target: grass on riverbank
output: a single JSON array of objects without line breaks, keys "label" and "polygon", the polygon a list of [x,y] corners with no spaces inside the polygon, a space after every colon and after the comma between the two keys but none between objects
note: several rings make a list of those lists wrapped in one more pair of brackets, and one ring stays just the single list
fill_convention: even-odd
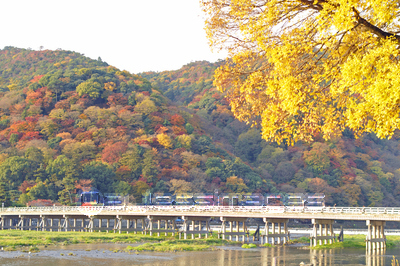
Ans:
[{"label": "grass on riverbank", "polygon": [[229,240],[225,240],[210,238],[206,239],[182,240],[167,240],[162,242],[154,243],[146,243],[135,247],[129,246],[125,249],[129,252],[132,251],[148,251],[165,252],[188,251],[198,251],[211,250],[215,249],[215,246],[219,246],[227,244]]},{"label": "grass on riverbank", "polygon": [[91,233],[87,232],[59,232],[37,231],[4,230],[0,230],[0,246],[7,247],[39,246],[59,245],[63,245],[83,243],[89,244],[94,243],[133,243],[149,241],[162,241],[169,238],[164,236],[159,237],[139,234],[124,234],[100,232],[95,232]]},{"label": "grass on riverbank", "polygon": [[[331,244],[323,245],[319,245],[315,247],[310,247],[313,249],[319,250],[320,249],[327,249],[348,248],[366,248],[366,241],[365,243],[366,236],[364,235],[345,235],[344,237],[344,241],[342,242],[338,242]],[[387,241],[386,242],[386,247],[388,248],[400,245],[400,236],[386,236]]]},{"label": "grass on riverbank", "polygon": [[84,244],[107,243],[128,243],[150,242],[136,247],[131,247],[127,251],[137,250],[142,251],[146,250],[151,251],[167,252],[172,251],[183,251],[212,250],[216,246],[220,246],[228,244],[237,244],[227,240],[217,239],[216,233],[207,239],[182,240],[178,240],[178,235],[174,236],[152,236],[140,234],[136,234],[96,232],[91,233],[87,232],[59,232],[37,231],[4,230],[0,230],[0,245],[7,251],[24,250],[28,247],[36,247],[64,245],[84,243]]},{"label": "grass on riverbank", "polygon": [[[96,232],[59,232],[37,231],[0,230],[0,246],[6,251],[22,250],[25,251],[33,247],[36,252],[44,246],[56,246],[83,243],[84,244],[107,243],[132,243],[147,242],[143,244],[135,247],[128,246],[126,250],[119,250],[128,252],[135,251],[152,251],[163,252],[186,251],[191,251],[214,250],[216,246],[231,245],[241,245],[240,242],[218,239],[215,233],[207,239],[197,239],[179,240],[177,235],[173,237],[169,234],[168,236],[152,236],[140,234],[136,234]],[[312,247],[314,249],[360,248],[365,248],[365,235],[345,235],[344,242],[337,243]],[[387,236],[387,248],[400,245],[400,236]],[[289,244],[300,243],[309,244],[309,237],[302,237],[297,239],[292,239]],[[266,247],[271,245],[263,245]]]}]

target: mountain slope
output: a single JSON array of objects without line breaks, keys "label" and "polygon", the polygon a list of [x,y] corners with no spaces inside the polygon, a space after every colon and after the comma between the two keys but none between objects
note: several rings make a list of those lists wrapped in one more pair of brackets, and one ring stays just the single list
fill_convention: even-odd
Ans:
[{"label": "mountain slope", "polygon": [[244,192],[251,191],[266,192],[270,189],[255,171],[218,142],[213,141],[208,133],[207,120],[190,109],[182,108],[172,104],[159,88],[155,87],[144,77],[119,70],[99,60],[92,60],[76,53],[65,51],[36,51],[7,47],[0,51],[0,65],[4,68],[1,74],[0,113],[0,199],[8,205],[39,199],[50,199],[65,204],[73,203],[75,190],[92,186],[104,193],[117,192],[131,195],[132,200],[137,200],[145,190],[165,192],[212,192],[216,189],[222,192]]},{"label": "mountain slope", "polygon": [[182,108],[187,108],[199,115],[214,141],[218,141],[224,148],[240,158],[258,173],[263,181],[264,189],[270,192],[293,192],[326,193],[326,200],[329,205],[348,206],[398,206],[400,202],[400,175],[399,132],[390,140],[382,140],[371,134],[367,134],[356,140],[350,131],[346,131],[341,138],[336,139],[326,142],[319,136],[315,136],[317,140],[313,143],[298,143],[294,146],[290,147],[268,143],[262,140],[258,129],[250,128],[234,119],[230,110],[229,105],[222,95],[212,87],[212,71],[218,67],[221,63],[193,62],[176,71],[148,72],[141,74],[162,90],[166,96],[180,104]]}]

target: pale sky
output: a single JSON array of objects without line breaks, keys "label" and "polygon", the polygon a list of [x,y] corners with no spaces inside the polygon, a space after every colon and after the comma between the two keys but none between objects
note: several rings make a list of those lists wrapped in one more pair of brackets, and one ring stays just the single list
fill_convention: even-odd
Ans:
[{"label": "pale sky", "polygon": [[175,70],[192,61],[203,60],[214,62],[220,59],[224,59],[224,53],[212,53],[207,41],[204,26],[203,16],[198,0],[51,0],[0,0],[1,11],[0,22],[0,50],[7,46],[12,46],[37,50],[42,46],[46,49],[54,50],[58,48],[77,52],[94,59],[101,57],[103,61],[120,69],[136,73],[147,71]]}]

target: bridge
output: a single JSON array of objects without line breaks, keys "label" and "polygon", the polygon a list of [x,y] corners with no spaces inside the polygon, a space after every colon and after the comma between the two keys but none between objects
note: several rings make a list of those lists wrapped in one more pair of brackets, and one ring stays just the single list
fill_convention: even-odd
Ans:
[{"label": "bridge", "polygon": [[[294,207],[272,206],[54,206],[50,207],[20,207],[0,208],[0,226],[2,230],[9,229],[31,230],[68,231],[84,230],[92,232],[96,230],[103,231],[133,232],[153,235],[162,233],[175,235],[177,233],[185,239],[189,236],[193,238],[197,235],[207,237],[210,233],[210,219],[219,220],[221,224],[217,236],[243,242],[250,241],[249,231],[246,226],[246,219],[251,218],[259,218],[263,219],[265,226],[259,233],[259,239],[252,239],[265,243],[281,244],[286,242],[289,238],[289,233],[287,225],[289,219],[307,219],[312,221],[313,231],[311,236],[310,245],[334,243],[338,239],[333,232],[333,225],[336,220],[352,220],[365,221],[368,228],[366,240],[368,250],[385,249],[386,241],[384,227],[387,221],[400,221],[400,208],[385,207]],[[177,220],[182,223],[181,230],[177,224]]]}]

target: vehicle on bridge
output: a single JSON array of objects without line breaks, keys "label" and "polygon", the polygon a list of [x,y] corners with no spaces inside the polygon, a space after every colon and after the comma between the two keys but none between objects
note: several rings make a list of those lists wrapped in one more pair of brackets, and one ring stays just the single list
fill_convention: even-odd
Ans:
[{"label": "vehicle on bridge", "polygon": [[103,206],[104,204],[104,198],[102,194],[98,191],[92,190],[90,191],[84,191],[80,193],[79,200],[79,204],[82,206]]},{"label": "vehicle on bridge", "polygon": [[120,194],[116,193],[107,193],[103,195],[102,193],[94,189],[93,190],[87,191],[82,191],[79,196],[79,199],[78,204],[81,206],[117,206],[126,205],[128,204],[127,195]]},{"label": "vehicle on bridge", "polygon": [[297,209],[304,208],[321,208],[325,207],[324,194],[305,194],[301,193],[285,194],[271,194],[251,193],[204,193],[182,193],[173,195],[169,193],[152,193],[148,192],[143,194],[142,201],[142,205],[172,205],[183,206],[187,205],[210,206],[273,206],[277,207],[281,206],[292,207]]}]

